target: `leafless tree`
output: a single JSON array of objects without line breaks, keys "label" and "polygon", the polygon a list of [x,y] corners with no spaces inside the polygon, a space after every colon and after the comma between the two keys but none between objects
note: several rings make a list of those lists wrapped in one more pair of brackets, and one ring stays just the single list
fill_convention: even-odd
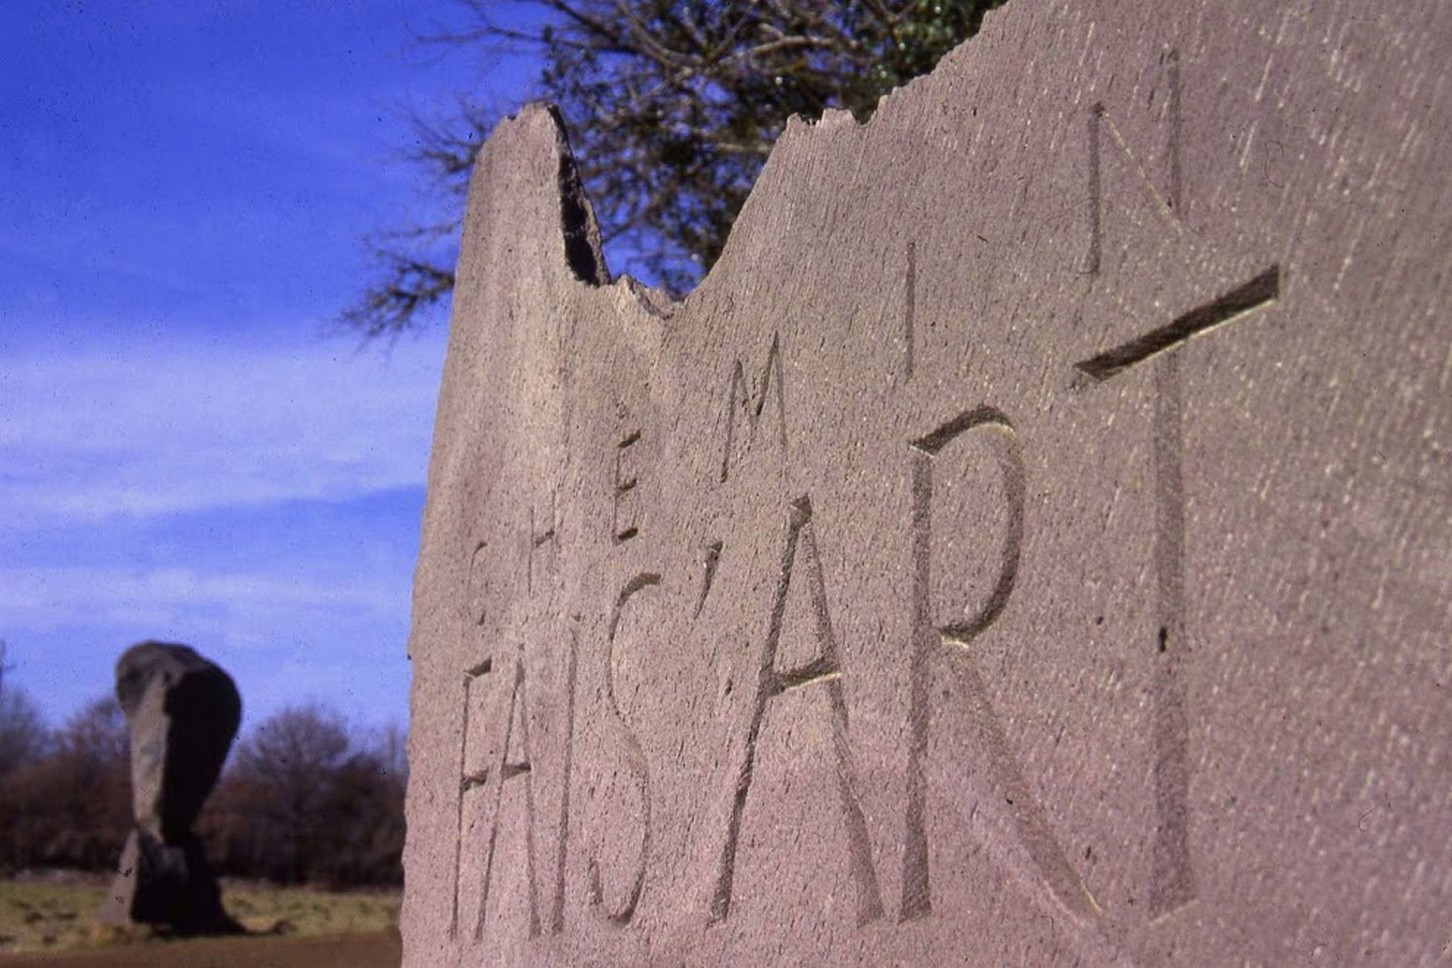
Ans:
[{"label": "leafless tree", "polygon": [[[479,50],[529,50],[544,64],[539,86],[561,109],[569,125],[579,168],[608,246],[635,276],[679,292],[691,287],[714,262],[771,146],[792,114],[814,119],[830,108],[846,109],[865,119],[882,94],[931,69],[945,52],[977,31],[985,12],[1003,0],[761,0],[744,4],[695,0],[459,0],[467,25],[426,37],[429,42]],[[379,271],[342,319],[367,336],[394,334],[414,326],[452,291],[459,217],[438,224],[410,225],[384,232],[372,241]],[[455,116],[441,123],[419,122],[412,157],[430,182],[451,193],[459,215],[474,156],[497,116],[481,99],[463,98]]]}]

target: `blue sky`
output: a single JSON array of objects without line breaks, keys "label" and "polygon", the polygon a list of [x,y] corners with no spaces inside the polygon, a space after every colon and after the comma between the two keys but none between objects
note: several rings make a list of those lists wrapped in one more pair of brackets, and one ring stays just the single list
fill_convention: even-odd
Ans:
[{"label": "blue sky", "polygon": [[448,202],[400,158],[410,139],[406,111],[439,116],[466,90],[505,105],[530,95],[528,62],[421,45],[414,38],[460,16],[449,0],[332,3],[8,0],[0,9],[0,347],[0,630],[14,667],[5,680],[28,691],[55,724],[111,687],[114,658],[133,641],[152,638],[190,643],[232,672],[244,696],[244,730],[284,705],[321,700],[362,728],[406,721],[409,668],[404,656],[412,573],[445,328],[441,319],[420,336],[365,347],[352,335],[326,335],[367,274],[366,233],[442,214]]}]

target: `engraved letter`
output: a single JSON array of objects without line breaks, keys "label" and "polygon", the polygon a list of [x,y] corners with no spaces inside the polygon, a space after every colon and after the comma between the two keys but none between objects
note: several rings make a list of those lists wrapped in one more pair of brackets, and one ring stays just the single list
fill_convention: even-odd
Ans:
[{"label": "engraved letter", "polygon": [[[760,662],[754,709],[719,870],[710,919],[713,924],[729,916],[737,849],[743,815],[751,787],[757,741],[769,702],[789,690],[820,685],[827,689],[831,708],[833,745],[838,785],[840,814],[848,835],[850,868],[857,886],[857,922],[859,926],[881,917],[882,907],[865,819],[855,792],[856,783],[850,748],[847,710],[841,679],[842,671],[828,611],[823,574],[811,526],[812,510],[807,496],[792,503],[781,570]],[[799,550],[804,553],[819,650],[817,657],[796,668],[779,672],[776,663],[784,614]]]},{"label": "engraved letter", "polygon": [[[756,397],[752,398],[741,361],[737,360],[731,374],[726,403],[726,432],[719,480],[723,483],[728,480],[732,461],[738,459],[750,440],[754,439],[768,400],[774,399],[776,407],[776,430],[783,454],[787,448],[784,383],[779,338],[773,335]],[[745,416],[750,432],[747,443],[738,439],[737,413]]]},{"label": "engraved letter", "polygon": [[[488,688],[494,664],[488,659],[465,673],[465,732],[460,775],[459,840],[456,846],[456,888],[449,935],[456,936],[461,904],[458,880],[462,878],[463,843],[474,831],[486,831],[476,915],[472,935],[475,941],[482,939],[492,885],[503,795],[507,784],[516,779],[523,780],[526,819],[524,848],[528,889],[528,932],[532,938],[540,933],[536,884],[534,832],[535,808],[527,719],[525,674],[522,662],[515,661],[509,681],[503,711],[502,731],[497,717],[498,702],[491,702]],[[465,816],[472,814],[475,822],[466,825]]]},{"label": "engraved letter", "polygon": [[1154,781],[1157,822],[1151,860],[1150,915],[1158,920],[1194,900],[1196,888],[1189,847],[1189,724],[1183,680],[1190,645],[1185,622],[1184,567],[1185,527],[1182,470],[1184,390],[1178,348],[1196,338],[1272,305],[1280,297],[1280,266],[1273,265],[1244,284],[1158,328],[1076,364],[1079,370],[1097,383],[1109,379],[1141,362],[1152,360],[1155,401],[1153,451],[1156,487],[1156,537],[1155,556],[1159,621],[1154,643],[1155,671],[1153,690]]},{"label": "engraved letter", "polygon": [[616,445],[614,467],[612,525],[611,534],[613,543],[619,544],[636,537],[639,532],[639,470],[638,466],[641,436],[641,432],[637,430],[630,433]]},{"label": "engraved letter", "polygon": [[1171,49],[1161,58],[1168,76],[1168,94],[1164,101],[1169,127],[1167,151],[1169,172],[1168,196],[1161,194],[1144,170],[1102,102],[1091,105],[1088,126],[1088,180],[1090,239],[1085,271],[1093,276],[1100,272],[1102,258],[1101,224],[1104,205],[1102,178],[1103,166],[1102,141],[1106,129],[1119,154],[1130,169],[1145,198],[1165,224],[1178,235],[1184,231],[1182,201],[1182,172],[1180,160],[1180,77],[1178,51]]},{"label": "engraved letter", "polygon": [[[608,632],[609,650],[606,678],[606,695],[610,713],[621,733],[625,749],[622,764],[631,777],[639,802],[638,815],[641,819],[640,848],[635,870],[623,903],[616,910],[606,910],[609,922],[623,926],[631,923],[643,892],[651,837],[651,799],[649,771],[641,744],[622,713],[616,693],[615,675],[616,659],[616,637],[622,614],[627,604],[639,591],[660,585],[660,575],[643,574],[631,579],[619,595],[612,611]],[[589,892],[591,905],[602,909],[605,904],[605,890],[598,858],[592,857],[589,862]],[[610,815],[609,822],[614,823],[627,812],[621,811]]]},{"label": "engraved letter", "polygon": [[566,712],[564,760],[555,867],[555,892],[552,905],[551,934],[560,934],[565,924],[565,890],[570,828],[571,785],[573,778],[573,748],[574,742],[578,644],[575,631],[572,627],[566,659]]},{"label": "engraved letter", "polygon": [[[928,747],[933,656],[939,655],[966,692],[971,715],[987,752],[991,771],[1012,812],[1017,834],[1048,887],[1066,908],[1084,916],[1098,909],[1050,828],[1046,814],[1031,793],[1021,767],[989,699],[970,644],[996,621],[1007,605],[1017,577],[1024,526],[1025,474],[1020,444],[1010,422],[1002,412],[986,405],[962,415],[912,444],[914,594],[910,686],[910,728],[901,920],[927,917],[932,907],[926,828],[926,798],[924,768]],[[933,619],[930,580],[934,459],[957,438],[976,430],[995,449],[1009,503],[1008,532],[996,583],[982,609],[966,622],[936,626]]]}]

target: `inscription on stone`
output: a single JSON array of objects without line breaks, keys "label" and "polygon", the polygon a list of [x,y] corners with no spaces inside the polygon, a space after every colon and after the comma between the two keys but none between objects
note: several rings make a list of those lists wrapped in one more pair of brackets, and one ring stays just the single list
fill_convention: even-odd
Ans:
[{"label": "inscription on stone", "polygon": [[639,535],[639,493],[640,473],[638,465],[639,457],[640,431],[633,431],[617,444],[615,460],[612,538],[617,543],[627,541]]},{"label": "inscription on stone", "polygon": [[724,421],[725,437],[720,469],[720,480],[723,484],[729,479],[733,461],[739,461],[744,451],[755,442],[762,422],[767,423],[766,434],[774,434],[783,454],[788,450],[786,422],[785,379],[782,369],[779,336],[773,334],[754,394],[741,361],[736,360],[730,374]]},{"label": "inscription on stone", "polygon": [[[856,789],[858,782],[852,760],[848,716],[842,683],[843,672],[829,614],[820,559],[812,529],[811,499],[804,496],[791,502],[781,567],[760,659],[745,756],[740,768],[711,909],[712,921],[724,920],[730,911],[742,816],[751,791],[757,739],[772,700],[792,689],[823,687],[829,697],[831,742],[838,788],[840,817],[850,849],[847,861],[856,885],[855,919],[859,926],[882,916],[883,908],[871,854],[871,847]],[[784,670],[778,664],[783,618],[794,581],[807,587],[818,653]]]},{"label": "inscription on stone", "polygon": [[631,577],[618,596],[610,616],[608,631],[608,663],[605,681],[605,696],[612,730],[617,736],[618,751],[611,786],[617,789],[608,816],[612,819],[630,817],[634,844],[624,852],[627,856],[616,879],[621,886],[618,901],[607,905],[600,858],[592,856],[589,861],[589,895],[592,906],[604,909],[609,922],[627,926],[633,919],[643,891],[651,843],[652,820],[650,774],[640,740],[622,710],[616,687],[616,671],[622,658],[617,652],[617,634],[623,614],[637,596],[660,585],[660,575],[644,573]]},{"label": "inscription on stone", "polygon": [[[492,661],[486,661],[465,673],[465,730],[461,753],[455,899],[450,932],[457,936],[461,923],[468,923],[475,941],[483,937],[495,872],[496,848],[500,839],[501,811],[506,793],[522,787],[526,810],[526,878],[529,935],[539,935],[540,927],[533,831],[536,811],[525,702],[525,676],[522,664],[511,663],[500,677],[495,671]],[[477,857],[480,862],[478,869],[467,862]]]},{"label": "inscription on stone", "polygon": [[1160,917],[1192,901],[1195,891],[1189,832],[1190,753],[1184,666],[1191,651],[1185,617],[1185,531],[1182,468],[1184,390],[1177,348],[1188,340],[1271,305],[1280,293],[1280,267],[1273,266],[1244,285],[1145,334],[1075,365],[1096,382],[1102,382],[1137,364],[1155,358],[1153,444],[1155,478],[1157,602],[1160,619],[1155,641],[1155,669],[1153,686],[1154,788],[1157,819],[1150,897],[1150,913]]}]

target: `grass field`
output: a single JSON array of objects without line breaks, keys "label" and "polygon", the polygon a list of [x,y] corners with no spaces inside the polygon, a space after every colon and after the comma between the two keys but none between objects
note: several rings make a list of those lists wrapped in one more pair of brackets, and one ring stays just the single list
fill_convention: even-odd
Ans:
[{"label": "grass field", "polygon": [[[146,937],[124,938],[97,929],[93,920],[107,890],[104,880],[65,878],[57,880],[0,881],[0,960],[11,961],[13,956],[76,953],[56,960],[76,964],[209,964],[214,953],[219,963],[328,964],[352,944],[391,950],[390,960],[376,961],[356,953],[337,963],[352,965],[397,963],[396,927],[399,905],[398,893],[331,893],[314,890],[223,884],[223,903],[230,914],[247,928],[250,936],[230,939],[173,941]],[[303,953],[303,961],[278,955],[285,950]],[[327,938],[332,943],[314,944]]]}]

